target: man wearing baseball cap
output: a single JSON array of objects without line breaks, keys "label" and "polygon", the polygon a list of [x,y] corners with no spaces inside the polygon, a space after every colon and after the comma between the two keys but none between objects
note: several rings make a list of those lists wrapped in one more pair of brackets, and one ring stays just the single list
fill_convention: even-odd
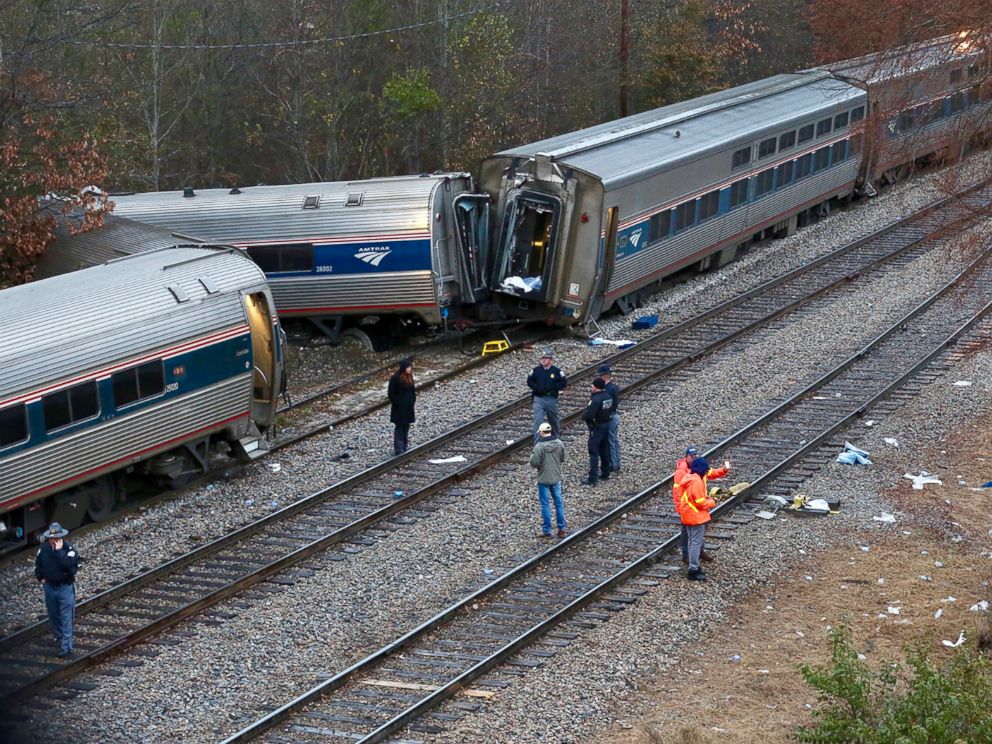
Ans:
[{"label": "man wearing baseball cap", "polygon": [[36,556],[35,569],[35,577],[43,586],[47,611],[51,628],[60,647],[58,658],[69,658],[73,652],[73,625],[75,602],[75,576],[78,570],[79,559],[75,549],[64,540],[68,533],[58,522],[53,522],[41,536],[43,542]]},{"label": "man wearing baseball cap", "polygon": [[545,349],[542,354],[540,364],[535,367],[526,380],[532,394],[533,422],[532,430],[535,444],[540,441],[539,426],[546,418],[551,427],[554,435],[558,436],[560,432],[558,398],[560,391],[566,387],[567,381],[565,376],[560,369],[553,364],[553,352],[549,349]]},{"label": "man wearing baseball cap", "polygon": [[[678,461],[673,477],[672,493],[676,514],[680,516],[683,491],[683,482],[690,473],[692,462],[699,457],[698,448],[691,446],[685,450],[685,456]],[[709,468],[707,473],[702,476],[704,487],[709,479],[724,477],[730,470],[730,461],[726,460],[723,468]],[[686,525],[682,523],[681,530],[681,551],[683,564],[689,562],[689,535]],[[701,549],[700,560],[707,562],[713,561],[712,556],[705,553],[705,545]]]},{"label": "man wearing baseball cap", "polygon": [[565,536],[567,527],[562,496],[563,474],[563,464],[565,457],[565,444],[553,434],[551,425],[543,421],[538,428],[541,439],[534,447],[530,459],[530,465],[538,470],[537,486],[542,519],[541,534],[545,537],[552,537],[551,510],[551,503],[553,500],[555,513],[557,535],[560,539]]}]

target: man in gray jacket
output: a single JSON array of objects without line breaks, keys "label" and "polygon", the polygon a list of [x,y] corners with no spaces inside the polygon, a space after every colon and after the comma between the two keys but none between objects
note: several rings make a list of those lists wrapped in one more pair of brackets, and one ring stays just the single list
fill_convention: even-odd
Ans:
[{"label": "man in gray jacket", "polygon": [[559,538],[564,537],[567,529],[562,496],[562,467],[565,457],[565,445],[553,432],[552,425],[545,421],[538,427],[539,440],[535,445],[530,458],[530,464],[538,470],[537,484],[542,516],[542,533],[544,537],[552,537],[550,506],[550,502],[553,498],[556,518],[557,534]]}]

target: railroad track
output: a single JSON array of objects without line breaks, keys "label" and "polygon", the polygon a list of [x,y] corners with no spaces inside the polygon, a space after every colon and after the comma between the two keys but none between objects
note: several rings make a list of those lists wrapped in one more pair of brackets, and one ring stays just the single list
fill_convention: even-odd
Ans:
[{"label": "railroad track", "polygon": [[[559,543],[509,571],[412,630],[226,739],[223,744],[238,744],[263,737],[273,744],[346,741],[370,744],[399,736],[408,744],[419,734],[437,733],[478,705],[473,699],[486,697],[545,661],[586,627],[593,627],[631,605],[661,579],[675,573],[679,539],[678,522],[670,507],[670,476],[650,486]],[[713,459],[732,449],[736,474],[752,485],[713,510],[715,522],[707,535],[708,551],[748,521],[757,494],[790,493],[795,484],[836,456],[843,431],[868,410],[893,409],[939,373],[933,364],[968,333],[992,341],[992,269],[986,253],[957,277],[888,328],[859,351],[705,452]],[[462,693],[462,701],[438,710],[440,705]]]},{"label": "railroad track", "polygon": [[[372,539],[358,535],[367,528],[394,529],[418,515],[417,506],[429,496],[450,490],[464,477],[527,446],[530,442],[529,407],[529,398],[523,398],[386,462],[382,463],[79,604],[77,611],[79,657],[63,664],[50,657],[51,650],[43,643],[47,625],[39,622],[0,640],[0,661],[7,672],[0,682],[1,703],[8,705],[24,701],[183,620],[268,579],[292,582],[292,567],[347,541]],[[978,188],[957,210],[932,207],[914,220],[900,222],[676,326],[610,358],[619,379],[632,381],[623,392],[629,396],[731,341],[753,331],[837,287],[893,261],[905,262],[929,250],[922,241],[988,206],[992,192]],[[585,403],[588,386],[580,383],[594,377],[596,364],[576,372],[562,400],[563,423],[577,420]],[[425,460],[448,455],[453,442],[467,462],[433,466]]]}]

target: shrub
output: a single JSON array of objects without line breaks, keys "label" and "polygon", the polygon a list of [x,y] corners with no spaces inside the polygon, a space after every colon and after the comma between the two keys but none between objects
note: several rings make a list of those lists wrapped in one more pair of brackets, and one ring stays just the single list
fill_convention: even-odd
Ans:
[{"label": "shrub", "polygon": [[829,632],[830,663],[823,667],[799,666],[807,683],[817,690],[823,706],[813,714],[819,719],[817,725],[799,728],[796,739],[807,744],[962,744],[992,741],[992,666],[970,642],[957,649],[942,667],[935,663],[926,644],[920,643],[908,649],[906,666],[885,663],[879,671],[872,671],[853,648],[850,626],[843,624]]}]

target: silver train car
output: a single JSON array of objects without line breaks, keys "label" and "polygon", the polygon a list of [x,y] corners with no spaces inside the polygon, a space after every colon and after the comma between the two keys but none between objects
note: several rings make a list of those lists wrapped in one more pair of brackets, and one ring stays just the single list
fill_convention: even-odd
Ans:
[{"label": "silver train car", "polygon": [[0,341],[0,518],[4,542],[27,542],[53,519],[70,528],[90,519],[104,520],[138,477],[148,477],[170,485],[205,469],[211,440],[226,439],[232,453],[246,459],[264,449],[263,433],[273,423],[283,374],[283,343],[269,290],[261,270],[237,250],[203,246],[155,250],[0,292],[0,312],[7,328]]},{"label": "silver train car", "polygon": [[278,313],[283,320],[304,319],[334,339],[343,328],[373,316],[380,320],[378,337],[435,326],[458,319],[461,309],[486,297],[484,270],[487,260],[489,199],[474,192],[473,177],[464,173],[441,173],[360,181],[113,195],[115,215],[161,227],[202,242],[230,244],[245,251],[266,273]]},{"label": "silver train car", "polygon": [[825,66],[833,75],[867,91],[871,103],[867,120],[863,180],[868,188],[891,184],[907,176],[917,167],[956,158],[969,146],[986,144],[992,127],[992,84],[983,66],[984,48],[965,32],[938,38],[922,43]]},{"label": "silver train car", "polygon": [[739,245],[762,233],[789,234],[808,210],[853,193],[860,166],[859,136],[868,104],[865,91],[819,70],[778,76],[498,153],[484,162],[479,185],[497,202],[491,285],[512,313],[558,325],[588,324],[613,307],[625,311],[637,306],[653,283],[687,266],[720,265],[734,257]]}]

